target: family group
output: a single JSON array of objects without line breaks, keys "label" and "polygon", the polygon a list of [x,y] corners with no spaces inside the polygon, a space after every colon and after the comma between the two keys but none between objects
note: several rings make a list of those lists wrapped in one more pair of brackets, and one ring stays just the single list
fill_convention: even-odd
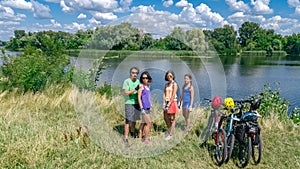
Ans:
[{"label": "family group", "polygon": [[[129,146],[128,140],[129,132],[133,137],[135,129],[136,121],[142,119],[139,127],[138,138],[146,144],[152,144],[149,138],[149,134],[152,124],[150,115],[152,112],[151,94],[150,85],[153,81],[153,79],[148,71],[143,71],[138,79],[139,69],[136,67],[132,67],[129,71],[130,77],[124,80],[122,89],[124,90],[125,100],[125,120],[124,133],[125,145]],[[195,105],[193,105],[194,99],[194,89],[192,83],[192,77],[189,73],[184,75],[184,84],[178,101],[177,96],[178,85],[175,80],[175,75],[174,71],[170,70],[166,72],[164,80],[166,81],[164,88],[163,102],[163,106],[164,120],[167,126],[167,136],[164,140],[169,140],[173,138],[172,134],[173,134],[175,127],[175,115],[179,113],[180,108],[182,108],[182,112],[185,119],[186,123],[184,134],[188,134],[190,127],[190,113]]]}]

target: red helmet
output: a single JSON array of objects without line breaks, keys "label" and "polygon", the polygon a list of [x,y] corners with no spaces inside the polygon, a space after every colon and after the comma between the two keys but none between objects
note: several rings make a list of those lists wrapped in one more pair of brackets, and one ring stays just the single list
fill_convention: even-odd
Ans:
[{"label": "red helmet", "polygon": [[217,109],[222,105],[222,101],[221,97],[217,96],[215,96],[212,100],[212,107],[213,109]]}]

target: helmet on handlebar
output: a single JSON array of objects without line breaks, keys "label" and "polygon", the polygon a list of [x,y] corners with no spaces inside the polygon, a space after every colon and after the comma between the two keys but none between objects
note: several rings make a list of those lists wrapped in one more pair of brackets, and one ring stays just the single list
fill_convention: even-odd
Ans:
[{"label": "helmet on handlebar", "polygon": [[257,98],[253,100],[251,104],[251,110],[257,110],[260,106],[261,100],[258,98]]},{"label": "helmet on handlebar", "polygon": [[225,98],[224,103],[225,103],[225,107],[229,110],[233,109],[234,107],[234,100],[232,98],[228,97],[229,98]]},{"label": "helmet on handlebar", "polygon": [[217,109],[222,105],[222,101],[221,97],[217,96],[215,96],[212,100],[212,108]]}]

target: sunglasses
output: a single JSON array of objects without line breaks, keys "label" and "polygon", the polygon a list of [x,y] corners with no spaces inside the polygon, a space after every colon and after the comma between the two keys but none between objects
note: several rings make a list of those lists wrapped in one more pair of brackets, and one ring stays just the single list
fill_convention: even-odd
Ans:
[{"label": "sunglasses", "polygon": [[131,72],[131,74],[140,74],[137,72]]},{"label": "sunglasses", "polygon": [[142,79],[148,79],[148,77],[142,77]]}]

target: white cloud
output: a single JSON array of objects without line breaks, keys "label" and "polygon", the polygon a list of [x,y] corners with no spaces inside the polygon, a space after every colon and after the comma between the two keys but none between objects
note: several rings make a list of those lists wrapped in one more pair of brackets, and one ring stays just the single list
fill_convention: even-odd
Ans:
[{"label": "white cloud", "polygon": [[295,14],[300,15],[300,6],[299,6],[295,8]]},{"label": "white cloud", "polygon": [[2,20],[17,21],[23,21],[26,17],[26,15],[22,14],[15,14],[14,10],[13,9],[9,7],[5,7],[1,5],[0,6],[0,19]]},{"label": "white cloud", "polygon": [[44,19],[52,18],[51,14],[50,13],[50,9],[49,7],[42,4],[36,1],[32,0],[31,1],[33,8],[33,15],[35,18]]},{"label": "white cloud", "polygon": [[65,0],[61,0],[60,3],[61,8],[62,6],[62,11],[66,13],[71,13],[75,12],[75,9],[66,5],[64,1]]},{"label": "white cloud", "polygon": [[235,11],[239,11],[246,12],[250,11],[250,7],[242,1],[232,0],[226,0],[226,3],[229,5],[230,9],[231,9]]},{"label": "white cloud", "polygon": [[100,20],[113,20],[117,19],[117,16],[112,13],[113,12],[105,13],[95,12],[91,12],[91,13],[95,19]]},{"label": "white cloud", "polygon": [[88,16],[86,15],[82,13],[81,13],[76,17],[79,19],[84,19]]},{"label": "white cloud", "polygon": [[120,6],[121,4],[122,8],[129,9],[130,4],[131,6],[132,0],[120,0]]},{"label": "white cloud", "polygon": [[210,7],[209,7],[205,4],[201,3],[200,5],[196,7],[196,9],[199,14],[199,15],[204,22],[205,20],[205,25],[202,26],[211,26],[218,27],[222,26],[226,24],[228,24],[228,22],[224,20],[224,19],[219,13],[213,12],[212,12]]},{"label": "white cloud", "polygon": [[300,1],[298,0],[287,0],[289,6],[292,7],[296,7],[300,6]]},{"label": "white cloud", "polygon": [[289,6],[291,7],[295,7],[295,13],[296,15],[300,15],[300,1],[298,0],[289,0],[287,1]]},{"label": "white cloud", "polygon": [[186,0],[181,0],[174,5],[177,7],[184,7],[189,5],[188,1]]},{"label": "white cloud", "polygon": [[79,24],[76,22],[71,23],[73,24],[66,24],[64,25],[64,29],[69,30],[73,32],[75,32],[79,30],[82,30],[86,28],[85,24]]},{"label": "white cloud", "polygon": [[154,6],[148,6],[140,5],[136,7],[132,7],[131,10],[131,12],[140,13],[151,13],[155,12]]},{"label": "white cloud", "polygon": [[61,24],[56,21],[53,19],[50,20],[50,21],[52,25],[53,28],[62,28]]},{"label": "white cloud", "polygon": [[31,11],[32,9],[32,4],[31,2],[27,2],[24,0],[5,0],[0,2],[3,6],[5,6],[18,9]]},{"label": "white cloud", "polygon": [[0,25],[19,25],[20,23],[19,22],[11,21],[0,21]]},{"label": "white cloud", "polygon": [[63,11],[68,12],[73,12],[74,8],[75,10],[84,11],[89,11],[108,12],[112,12],[112,11],[117,9],[118,5],[118,1],[116,0],[61,0],[61,5],[63,9]]},{"label": "white cloud", "polygon": [[174,1],[173,3],[173,0],[163,0],[163,6],[167,7],[171,7],[169,6],[173,5]]},{"label": "white cloud", "polygon": [[97,21],[93,16],[89,21],[90,24],[94,25],[94,24],[98,25],[101,24],[101,21]]},{"label": "white cloud", "polygon": [[264,16],[260,15],[254,15],[246,14],[243,12],[237,12],[231,15],[227,17],[229,18],[227,18],[230,23],[233,24],[240,26],[243,23],[247,21],[258,23],[262,23],[266,21],[266,18]]},{"label": "white cloud", "polygon": [[251,0],[251,3],[254,7],[254,12],[256,12],[258,14],[269,14],[273,13],[273,8],[272,10],[269,6],[270,0]]},{"label": "white cloud", "polygon": [[44,0],[47,2],[60,3],[61,0]]}]

